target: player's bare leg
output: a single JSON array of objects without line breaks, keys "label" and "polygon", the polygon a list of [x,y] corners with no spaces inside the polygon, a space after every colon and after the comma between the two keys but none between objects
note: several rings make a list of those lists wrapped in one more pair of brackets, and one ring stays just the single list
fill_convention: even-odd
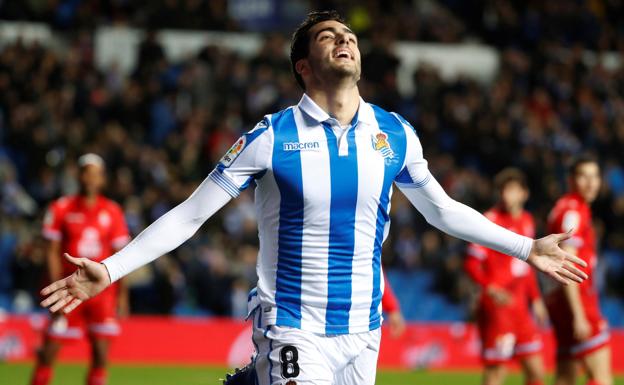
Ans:
[{"label": "player's bare leg", "polygon": [[506,376],[506,368],[504,364],[491,364],[485,366],[483,374],[482,383],[484,385],[502,385]]},{"label": "player's bare leg", "polygon": [[582,363],[588,375],[588,385],[613,385],[613,379],[611,369],[611,350],[609,346],[606,346],[594,352],[593,352],[582,358]]},{"label": "player's bare leg", "polygon": [[61,344],[57,341],[47,336],[43,345],[37,352],[37,363],[31,379],[31,385],[47,385],[50,381],[52,377],[52,367],[60,350]]},{"label": "player's bare leg", "polygon": [[576,377],[578,369],[578,361],[571,359],[559,359],[557,363],[557,367],[555,377],[554,385],[575,385]]},{"label": "player's bare leg", "polygon": [[524,377],[524,381],[526,385],[542,385],[544,377],[544,366],[541,354],[534,354],[524,357],[520,361]]},{"label": "player's bare leg", "polygon": [[110,344],[109,340],[105,338],[98,338],[94,336],[90,336],[91,353],[92,353],[91,367],[88,374],[87,381],[87,385],[106,385],[107,375],[108,353]]}]

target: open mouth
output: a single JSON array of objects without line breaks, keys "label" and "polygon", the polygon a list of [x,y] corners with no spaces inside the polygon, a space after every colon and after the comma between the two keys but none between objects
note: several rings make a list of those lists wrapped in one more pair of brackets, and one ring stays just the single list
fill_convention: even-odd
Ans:
[{"label": "open mouth", "polygon": [[339,49],[334,52],[334,58],[348,59],[352,59],[352,55],[350,51],[346,49]]}]

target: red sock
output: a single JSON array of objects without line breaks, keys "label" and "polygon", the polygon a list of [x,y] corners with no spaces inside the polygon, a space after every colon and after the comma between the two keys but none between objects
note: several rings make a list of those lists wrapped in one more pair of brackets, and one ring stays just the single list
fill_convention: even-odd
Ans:
[{"label": "red sock", "polygon": [[587,384],[588,385],[602,385],[599,382],[593,379],[588,379]]},{"label": "red sock", "polygon": [[533,381],[528,381],[524,384],[527,385],[544,385],[543,381],[541,380],[535,380]]},{"label": "red sock", "polygon": [[53,372],[52,367],[48,366],[40,366],[38,365],[35,369],[33,373],[31,381],[31,385],[47,385],[50,381],[52,377]]},{"label": "red sock", "polygon": [[106,368],[100,367],[92,367],[89,371],[87,379],[87,385],[105,385],[107,380],[107,373]]}]

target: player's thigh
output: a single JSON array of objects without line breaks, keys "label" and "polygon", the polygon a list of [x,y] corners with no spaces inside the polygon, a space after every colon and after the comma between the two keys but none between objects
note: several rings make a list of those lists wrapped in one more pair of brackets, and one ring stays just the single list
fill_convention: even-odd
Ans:
[{"label": "player's thigh", "polygon": [[115,337],[120,334],[120,327],[117,318],[117,301],[113,291],[106,291],[82,304],[84,307],[84,315],[90,337],[102,339]]},{"label": "player's thigh", "polygon": [[271,326],[265,329],[254,328],[253,337],[253,342],[256,348],[255,365],[259,385],[288,385],[292,384],[319,385],[332,385],[333,371],[319,346],[318,336],[303,332],[297,329]]},{"label": "player's thigh", "polygon": [[377,362],[378,358],[378,349],[366,348],[343,369],[335,375],[334,385],[374,385],[375,383]]},{"label": "player's thigh", "polygon": [[594,379],[596,381],[601,385],[611,385],[612,381],[611,364],[611,348],[607,345],[582,357],[581,361],[587,372],[590,378]]}]

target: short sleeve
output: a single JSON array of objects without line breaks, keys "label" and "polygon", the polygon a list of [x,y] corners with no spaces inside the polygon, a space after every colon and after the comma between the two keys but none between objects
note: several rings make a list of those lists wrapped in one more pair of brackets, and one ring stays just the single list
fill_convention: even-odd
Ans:
[{"label": "short sleeve", "polygon": [[486,259],[487,259],[488,254],[488,250],[486,247],[479,245],[475,243],[470,243],[466,249],[466,253],[467,257],[476,259],[482,261]]},{"label": "short sleeve", "polygon": [[579,235],[579,231],[583,225],[583,218],[582,214],[578,210],[572,209],[564,210],[561,216],[555,224],[555,231],[561,233],[573,230],[572,237],[563,242],[564,245],[568,245],[575,248],[579,248],[583,246],[584,242],[583,237]]},{"label": "short sleeve", "polygon": [[43,222],[42,234],[44,238],[53,241],[60,241],[62,238],[62,217],[61,210],[57,201],[50,205],[46,211]]},{"label": "short sleeve", "polygon": [[395,183],[402,188],[418,188],[423,187],[428,183],[431,178],[427,162],[424,158],[422,146],[414,128],[402,117],[396,113],[392,113],[402,126],[405,132],[406,141],[405,158],[403,167],[397,175],[395,179]]},{"label": "short sleeve", "polygon": [[210,173],[209,177],[229,194],[233,197],[237,197],[249,185],[252,180],[261,178],[268,169],[272,152],[272,133],[269,119],[265,118],[260,122],[250,131],[239,138],[220,160],[214,170]]},{"label": "short sleeve", "polygon": [[117,204],[113,204],[112,213],[112,217],[111,238],[111,245],[113,249],[118,250],[125,246],[129,242],[130,238],[128,229],[122,209]]}]

